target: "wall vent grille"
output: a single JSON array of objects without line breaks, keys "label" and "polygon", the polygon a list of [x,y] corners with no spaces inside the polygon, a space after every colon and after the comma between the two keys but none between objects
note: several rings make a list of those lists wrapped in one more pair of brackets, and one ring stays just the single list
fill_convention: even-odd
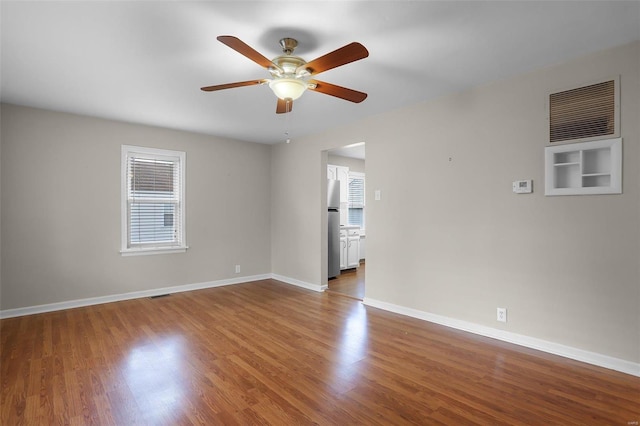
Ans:
[{"label": "wall vent grille", "polygon": [[616,80],[611,80],[557,93],[550,94],[549,101],[550,127],[550,143],[584,140],[588,138],[611,137],[616,135],[618,127],[617,112]]}]

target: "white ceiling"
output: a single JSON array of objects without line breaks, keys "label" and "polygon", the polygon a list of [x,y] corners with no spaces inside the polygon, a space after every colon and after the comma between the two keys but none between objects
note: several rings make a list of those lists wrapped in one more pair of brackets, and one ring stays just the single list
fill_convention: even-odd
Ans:
[{"label": "white ceiling", "polygon": [[[590,52],[640,39],[640,2],[589,1],[471,2],[431,1],[284,2],[262,1],[189,2],[119,1],[42,1],[1,1],[1,98],[4,102],[179,129],[262,143],[284,142],[287,129],[291,139],[407,105],[560,62]],[[203,86],[270,77],[266,70],[216,40],[217,35],[235,35],[270,59],[280,54],[279,39],[286,36],[300,40],[295,53],[308,61],[353,41],[359,41],[371,52],[368,58],[319,74],[318,79],[369,93],[369,97],[359,105],[318,93],[307,92],[295,104],[292,114],[275,115],[276,98],[267,86],[244,87],[209,93],[198,90]]]}]

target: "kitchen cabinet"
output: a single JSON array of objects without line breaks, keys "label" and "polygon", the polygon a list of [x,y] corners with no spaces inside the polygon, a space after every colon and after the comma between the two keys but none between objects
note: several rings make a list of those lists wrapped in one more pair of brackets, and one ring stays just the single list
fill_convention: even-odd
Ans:
[{"label": "kitchen cabinet", "polygon": [[360,258],[359,250],[360,244],[360,231],[358,227],[350,227],[342,227],[340,231],[340,269],[342,270],[354,268],[358,267]]},{"label": "kitchen cabinet", "polygon": [[341,230],[340,235],[340,270],[344,270],[347,269],[347,258],[348,252],[347,247],[348,249],[348,243],[346,231]]},{"label": "kitchen cabinet", "polygon": [[327,178],[340,181],[340,203],[348,203],[348,189],[349,169],[348,167],[332,165],[327,165]]},{"label": "kitchen cabinet", "polygon": [[337,166],[337,175],[340,182],[340,203],[348,203],[349,195],[349,184],[348,186],[349,178],[349,168],[345,167]]},{"label": "kitchen cabinet", "polygon": [[359,249],[360,239],[359,234],[353,237],[349,236],[347,240],[347,269],[351,268],[355,268],[359,266]]},{"label": "kitchen cabinet", "polygon": [[334,180],[338,180],[337,170],[337,166],[331,165],[327,165],[327,179]]}]

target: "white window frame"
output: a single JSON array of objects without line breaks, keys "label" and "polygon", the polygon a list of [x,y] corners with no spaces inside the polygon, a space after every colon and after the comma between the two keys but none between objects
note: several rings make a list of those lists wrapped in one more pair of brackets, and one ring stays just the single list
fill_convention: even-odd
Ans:
[{"label": "white window frame", "polygon": [[[125,256],[138,255],[166,254],[171,253],[182,253],[186,251],[188,247],[186,243],[186,229],[185,206],[186,202],[185,187],[186,153],[181,151],[176,151],[144,147],[128,145],[122,145],[121,156],[121,255]],[[129,223],[128,174],[128,159],[134,155],[144,158],[155,159],[168,159],[179,162],[178,191],[179,189],[178,214],[178,240],[177,244],[168,245],[164,244],[139,246],[130,247],[129,240]]]}]

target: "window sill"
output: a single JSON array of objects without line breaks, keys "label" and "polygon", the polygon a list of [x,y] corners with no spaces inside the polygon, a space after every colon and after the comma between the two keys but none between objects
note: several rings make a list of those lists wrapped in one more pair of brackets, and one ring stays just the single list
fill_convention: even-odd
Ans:
[{"label": "window sill", "polygon": [[165,254],[182,253],[186,252],[189,247],[185,246],[180,247],[175,247],[157,248],[159,247],[151,248],[144,248],[124,249],[119,252],[123,256],[133,256],[148,255]]}]

